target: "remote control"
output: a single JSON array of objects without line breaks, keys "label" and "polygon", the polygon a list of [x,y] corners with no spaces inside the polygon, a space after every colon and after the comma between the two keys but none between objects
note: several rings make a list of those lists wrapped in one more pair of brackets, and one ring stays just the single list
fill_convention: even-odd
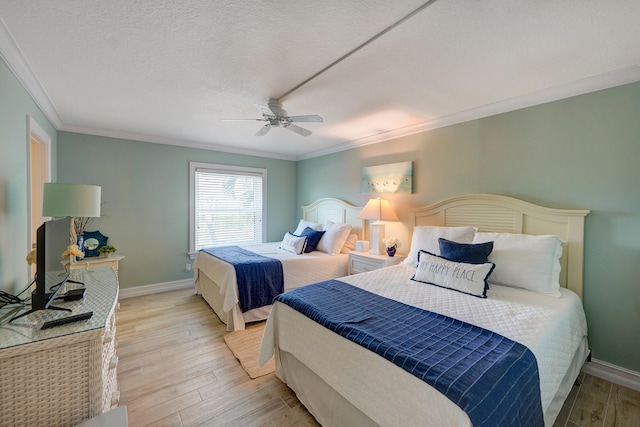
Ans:
[{"label": "remote control", "polygon": [[45,329],[66,324],[91,318],[93,314],[92,310],[91,312],[88,312],[70,316],[56,319],[48,321],[43,324],[41,329]]}]

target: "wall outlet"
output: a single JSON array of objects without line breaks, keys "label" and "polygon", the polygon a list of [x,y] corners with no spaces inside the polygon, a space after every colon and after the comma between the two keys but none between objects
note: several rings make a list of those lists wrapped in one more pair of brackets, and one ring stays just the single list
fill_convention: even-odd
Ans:
[{"label": "wall outlet", "polygon": [[185,271],[192,271],[192,265],[191,263],[187,263],[185,267]]}]

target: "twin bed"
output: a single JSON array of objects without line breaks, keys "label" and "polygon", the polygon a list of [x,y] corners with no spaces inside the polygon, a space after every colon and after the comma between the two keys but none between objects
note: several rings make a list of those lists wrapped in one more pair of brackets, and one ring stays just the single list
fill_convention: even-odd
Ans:
[{"label": "twin bed", "polygon": [[[413,237],[409,263],[305,287],[284,294],[274,302],[265,330],[260,356],[262,363],[275,354],[277,376],[286,383],[322,425],[420,425],[449,426],[492,425],[503,414],[479,415],[474,410],[486,400],[489,411],[536,401],[540,415],[537,422],[532,418],[503,418],[499,425],[552,425],[558,414],[588,354],[586,322],[582,305],[583,237],[585,210],[549,209],[504,196],[488,195],[471,195],[453,198],[435,205],[413,210],[410,214]],[[367,323],[381,320],[382,328],[403,333],[411,328],[412,322],[396,314],[406,310],[423,312],[415,307],[452,318],[475,331],[476,326],[497,333],[508,341],[523,344],[523,354],[533,353],[538,370],[530,377],[536,380],[535,399],[524,397],[517,388],[525,379],[513,380],[510,391],[497,400],[480,398],[454,403],[449,393],[460,374],[452,384],[440,384],[439,379],[459,367],[444,367],[434,382],[425,381],[440,365],[420,371],[419,364],[399,367],[413,362],[412,352],[428,350],[431,343],[417,340],[397,351],[374,339],[366,330]],[[437,242],[429,241],[454,229],[468,231],[468,226],[475,227],[465,243],[476,245],[491,240],[494,249],[488,258],[495,266],[488,278],[489,288],[479,295],[469,295],[474,290],[456,287],[456,283],[436,283],[438,287],[418,280],[421,269],[437,249]],[[375,311],[367,304],[350,298],[364,292],[377,303],[377,294],[385,297],[382,311]],[[318,295],[336,305],[315,306],[306,311],[296,305],[306,298],[314,305]],[[462,353],[476,353],[463,346],[442,359],[463,359]],[[503,379],[491,376],[487,394]],[[447,351],[463,338],[457,336],[443,348]],[[483,374],[460,382],[480,383]],[[475,362],[463,369],[473,371],[481,362]],[[416,256],[419,249],[425,249],[419,261]],[[548,287],[548,278],[559,285]],[[340,296],[349,302],[340,306]],[[351,340],[355,334],[361,341]]]},{"label": "twin bed", "polygon": [[[193,265],[196,291],[202,295],[218,316],[227,326],[227,330],[231,331],[244,329],[246,323],[266,320],[272,305],[267,305],[243,312],[240,303],[236,273],[233,265],[204,252],[199,252]],[[280,241],[256,245],[246,245],[242,247],[255,253],[280,260],[282,264],[284,279],[284,290],[287,291],[305,285],[347,275],[348,257],[345,250],[334,254],[318,251],[297,255],[280,249]],[[363,220],[357,218],[362,208],[334,198],[324,198],[302,208],[304,221],[322,224],[328,221],[351,225],[351,234],[362,236]]]}]

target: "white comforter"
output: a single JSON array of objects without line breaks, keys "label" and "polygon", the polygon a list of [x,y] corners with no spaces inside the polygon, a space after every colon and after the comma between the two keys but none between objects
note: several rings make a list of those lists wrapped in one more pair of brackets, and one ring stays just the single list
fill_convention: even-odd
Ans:
[{"label": "white comforter", "polygon": [[[243,248],[267,257],[278,259],[282,262],[284,279],[284,291],[308,284],[346,275],[348,258],[346,254],[329,255],[323,252],[316,251],[306,254],[296,255],[279,248],[281,242],[273,242],[256,245],[239,245]],[[201,284],[197,276],[202,273],[207,276],[219,286],[219,296],[222,300],[222,309],[225,314],[235,310],[236,318],[242,317],[239,302],[237,279],[233,265],[206,253],[199,252],[193,264],[193,268],[195,277],[196,291],[202,293]],[[238,323],[233,329],[244,329],[244,324]],[[261,320],[254,315],[249,321]]]},{"label": "white comforter", "polygon": [[[492,285],[486,300],[410,280],[416,269],[399,265],[371,272],[345,277],[340,280],[392,299],[452,317],[498,333],[527,346],[536,356],[539,368],[542,405],[545,415],[580,345],[585,341],[587,327],[581,300],[572,292],[562,288],[560,299],[518,289]],[[387,385],[405,373],[388,374],[390,367],[378,360],[372,363],[371,359],[380,357],[352,348],[355,344],[343,339],[334,339],[308,322],[301,322],[300,315],[279,302],[274,307],[267,323],[260,356],[261,364],[270,358],[276,341],[280,350],[290,353],[323,377],[326,382],[362,411],[371,415],[380,424],[393,423],[382,408],[389,408],[389,393],[381,383],[381,390],[375,391],[381,377],[387,375]],[[398,396],[406,396],[395,403],[394,414],[411,410],[420,400],[409,402],[412,397],[424,395],[424,383],[406,378],[410,383],[402,383]],[[368,384],[354,387],[348,383],[355,379],[344,377],[351,372],[359,372],[358,384]],[[351,356],[335,359],[325,357],[327,353]],[[324,357],[317,355],[317,348],[325,347]],[[301,331],[302,323],[314,331]],[[437,410],[448,412],[444,402]],[[288,333],[281,333],[282,326],[291,328]],[[293,319],[296,325],[284,325]]]}]

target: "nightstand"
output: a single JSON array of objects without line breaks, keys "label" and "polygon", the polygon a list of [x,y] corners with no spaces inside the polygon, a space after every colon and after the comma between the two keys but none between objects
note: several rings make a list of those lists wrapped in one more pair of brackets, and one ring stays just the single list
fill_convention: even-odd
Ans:
[{"label": "nightstand", "polygon": [[348,253],[348,274],[351,275],[376,270],[382,268],[399,264],[405,259],[405,256],[396,254],[393,258],[386,255],[379,255],[366,252],[358,252],[352,251]]},{"label": "nightstand", "polygon": [[[86,269],[90,270],[94,267],[103,266],[109,266],[113,269],[117,276],[118,275],[119,263],[120,260],[124,259],[125,256],[117,254],[113,254],[108,257],[101,256],[93,257],[87,257],[80,261],[74,262],[71,266],[71,270],[78,269]],[[68,259],[63,262],[65,270],[69,269],[69,261]]]}]

